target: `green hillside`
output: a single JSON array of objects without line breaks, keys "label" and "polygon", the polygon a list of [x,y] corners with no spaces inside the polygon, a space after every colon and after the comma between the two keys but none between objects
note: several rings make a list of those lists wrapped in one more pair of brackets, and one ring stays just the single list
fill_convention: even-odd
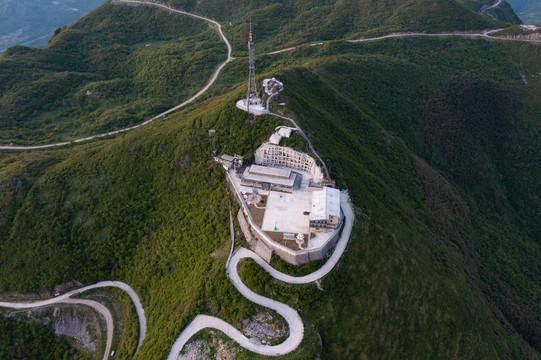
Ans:
[{"label": "green hillside", "polygon": [[[214,31],[203,22],[144,7],[133,9],[107,3],[82,20],[69,27],[58,29],[45,50],[13,47],[0,57],[0,105],[4,111],[0,115],[0,142],[23,145],[64,141],[125,127],[155,115],[197,92],[214,68],[225,56],[225,48]],[[175,6],[223,20],[231,9],[237,9],[224,23],[224,31],[233,44],[236,56],[245,56],[247,22],[252,19],[260,53],[312,41],[353,38],[396,31],[420,31],[431,32],[501,27],[506,25],[478,15],[457,1],[414,0],[383,5],[368,1],[318,2],[302,1],[269,1],[263,6],[255,6],[250,2],[238,0],[234,3],[198,2],[172,2]],[[98,27],[100,31],[90,31],[90,27]]]},{"label": "green hillside", "polygon": [[471,10],[477,13],[481,13],[485,16],[495,19],[512,23],[517,24],[521,23],[521,21],[514,11],[507,1],[503,1],[498,7],[484,11],[486,8],[491,6],[496,3],[496,1],[490,0],[460,0],[463,4]]},{"label": "green hillside", "polygon": [[187,17],[171,16],[164,12],[145,7],[132,8],[105,4],[90,15],[69,27],[58,30],[45,50],[22,47],[12,47],[0,57],[0,105],[3,110],[0,115],[0,142],[23,144],[66,140],[121,128],[158,114],[196,93],[205,84],[217,63],[226,57],[225,46],[219,42],[218,34],[203,23]]},{"label": "green hillside", "polygon": [[46,360],[69,359],[89,359],[88,355],[84,355],[78,354],[76,350],[70,346],[69,342],[63,337],[58,339],[53,332],[48,328],[35,322],[26,323],[7,318],[0,316],[0,354],[0,358],[5,359],[41,359]]},{"label": "green hillside", "polygon": [[267,0],[258,2],[243,0],[220,2],[209,0],[196,1],[192,0],[169,0],[168,3],[175,7],[211,16],[225,23],[224,29],[237,51],[245,52],[247,25],[251,18],[259,50],[265,51],[300,43],[343,38],[357,38],[367,34],[385,34],[396,31],[420,31],[433,32],[453,30],[469,30],[501,27],[503,23],[494,21],[487,17],[482,17],[459,1],[423,0],[393,0],[382,2],[367,0],[327,0],[323,1],[305,0]]},{"label": "green hillside", "polygon": [[[408,38],[356,44],[332,40],[319,47],[304,46],[278,55],[261,55],[256,59],[258,74],[278,76],[285,85],[283,111],[296,118],[330,168],[339,185],[348,189],[358,211],[350,246],[334,271],[322,281],[323,293],[315,285],[289,286],[270,279],[260,268],[247,261],[240,272],[250,288],[296,307],[305,323],[305,339],[297,351],[277,359],[349,358],[538,359],[541,352],[541,232],[540,135],[541,53],[537,45],[454,38]],[[229,196],[222,168],[213,162],[208,129],[216,129],[215,148],[222,152],[249,155],[249,138],[245,115],[233,103],[245,92],[246,57],[228,64],[204,100],[154,123],[114,138],[55,150],[0,153],[0,273],[0,293],[11,291],[28,292],[76,279],[88,284],[107,278],[128,282],[140,295],[148,320],[147,337],[136,359],[165,358],[177,334],[199,313],[215,315],[236,325],[259,310],[239,294],[224,273],[229,247]],[[0,58],[23,70],[15,80],[0,80],[30,95],[34,80],[31,69],[62,74],[62,69],[76,70],[91,78],[51,82],[57,92],[78,93],[83,85],[110,81],[107,99],[123,84],[116,76],[135,77],[132,57],[154,49],[125,50],[146,41],[151,32],[168,46],[184,47],[173,59],[201,56],[209,70],[187,67],[183,76],[196,76],[200,87],[226,53],[208,26],[167,15],[163,10],[105,6],[69,29],[60,32],[45,50],[11,49]],[[229,3],[188,2],[176,4],[232,23],[223,29],[232,36],[237,55],[244,55],[244,18],[261,14],[255,28],[269,26],[260,48],[274,49],[298,42],[327,38],[342,20],[346,29],[335,38],[350,38],[367,31],[375,33],[393,29],[447,29],[464,19],[463,28],[499,25],[454,2],[409,1],[402,9],[391,4],[382,10],[373,2],[269,2],[257,12],[251,2],[238,1]],[[95,51],[98,40],[77,41],[98,30],[131,23],[142,31],[115,40]],[[281,121],[265,115],[253,123],[254,142],[261,143]],[[195,82],[181,90],[155,86],[155,98],[179,102],[198,87]],[[346,12],[353,5],[369,7],[381,21],[362,25],[363,11]],[[136,94],[115,99],[127,106],[147,98]],[[38,120],[51,101],[36,95],[43,103],[32,110]],[[146,58],[154,66],[171,67],[167,57]],[[178,25],[188,34],[177,43],[170,41]],[[120,115],[127,113],[117,103],[104,103]],[[284,15],[284,21],[271,22],[270,10]],[[456,18],[440,11],[448,6],[458,10]],[[305,34],[290,30],[312,21]],[[238,359],[260,358],[241,349]],[[69,53],[51,64],[46,58]],[[28,123],[29,131],[41,125],[37,120]],[[41,130],[42,139],[52,136],[50,129]],[[159,31],[155,18],[168,25]],[[155,77],[142,72],[141,82]],[[325,13],[325,26],[315,26]],[[292,271],[278,260],[274,265]],[[201,48],[192,46],[210,38]],[[78,59],[93,58],[80,66]],[[90,112],[81,107],[81,118]]]}]

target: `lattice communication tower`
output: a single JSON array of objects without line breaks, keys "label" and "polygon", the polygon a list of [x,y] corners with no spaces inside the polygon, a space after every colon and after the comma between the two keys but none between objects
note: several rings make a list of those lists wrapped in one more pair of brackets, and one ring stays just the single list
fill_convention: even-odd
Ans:
[{"label": "lattice communication tower", "polygon": [[252,103],[260,101],[259,94],[257,90],[256,84],[255,73],[255,55],[253,37],[251,22],[250,21],[250,26],[248,46],[249,54],[249,78],[247,96],[247,109],[249,114],[249,107]]},{"label": "lattice communication tower", "polygon": [[[249,78],[247,95],[246,104],[248,115],[247,121],[249,126],[249,131],[251,151],[251,160],[254,161],[254,151],[252,134],[251,125],[252,119],[250,111],[250,105],[255,99],[259,100],[259,95],[257,91],[255,76],[255,55],[253,37],[251,21],[250,22],[250,27],[248,44],[249,56]],[[255,120],[255,114],[254,117]]]}]

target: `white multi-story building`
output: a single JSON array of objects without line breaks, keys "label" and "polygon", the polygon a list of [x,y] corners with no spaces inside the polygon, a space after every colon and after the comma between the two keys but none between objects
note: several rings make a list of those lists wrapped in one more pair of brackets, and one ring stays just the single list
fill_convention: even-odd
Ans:
[{"label": "white multi-story building", "polygon": [[323,182],[323,175],[321,169],[317,164],[314,158],[305,153],[294,150],[288,147],[284,147],[268,143],[264,143],[255,151],[255,163],[259,165],[278,167],[283,167],[306,172],[310,174],[314,182]]},{"label": "white multi-story building", "polygon": [[333,230],[337,229],[339,225],[341,217],[340,200],[340,190],[328,187],[324,187],[322,191],[314,191],[312,194],[312,206],[310,214],[310,231],[326,231],[330,229]]}]

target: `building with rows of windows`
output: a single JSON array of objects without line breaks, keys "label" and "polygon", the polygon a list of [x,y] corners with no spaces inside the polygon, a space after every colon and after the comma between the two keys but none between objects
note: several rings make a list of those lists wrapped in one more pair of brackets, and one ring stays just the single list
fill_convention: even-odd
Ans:
[{"label": "building with rows of windows", "polygon": [[255,163],[259,165],[278,167],[282,167],[306,172],[310,174],[314,182],[323,182],[323,174],[320,167],[317,164],[314,158],[305,153],[289,148],[268,143],[264,143],[255,151]]},{"label": "building with rows of windows", "polygon": [[325,232],[329,230],[336,230],[339,226],[341,217],[340,200],[340,190],[328,187],[324,187],[323,190],[312,192],[312,206],[309,218],[310,220],[310,230],[317,232]]}]

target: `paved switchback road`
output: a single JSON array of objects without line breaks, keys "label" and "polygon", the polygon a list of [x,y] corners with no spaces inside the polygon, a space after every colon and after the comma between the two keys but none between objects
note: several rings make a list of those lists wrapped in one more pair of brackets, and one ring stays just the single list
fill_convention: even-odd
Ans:
[{"label": "paved switchback road", "polygon": [[281,281],[292,284],[305,284],[317,281],[331,272],[338,262],[345,250],[352,232],[354,216],[352,208],[345,192],[341,192],[341,204],[347,203],[349,205],[341,207],[344,212],[346,222],[341,237],[337,243],[333,253],[327,262],[319,269],[308,275],[300,277],[296,277],[280,272],[273,268],[258,255],[252,251],[244,248],[239,248],[233,257],[244,258],[251,258],[267,271],[272,277]]},{"label": "paved switchback road", "polygon": [[114,325],[112,316],[109,310],[102,304],[93,300],[79,299],[73,299],[71,297],[93,289],[112,287],[122,290],[128,294],[134,304],[138,318],[139,326],[139,334],[138,343],[136,351],[137,352],[145,337],[146,329],[146,320],[145,313],[139,298],[135,291],[128,285],[122,282],[116,281],[105,281],[99,283],[74,290],[50,299],[28,302],[0,302],[0,307],[18,309],[31,309],[63,303],[88,306],[99,312],[105,318],[107,327],[107,335],[106,348],[103,359],[108,359],[110,354],[113,340]]},{"label": "paved switchback road", "polygon": [[239,248],[233,255],[228,264],[228,274],[234,285],[241,294],[249,300],[257,304],[274,310],[282,316],[287,321],[289,329],[289,337],[282,343],[274,346],[262,345],[257,339],[249,339],[233,326],[218,318],[205,315],[197,315],[191,323],[184,329],[176,340],[168,356],[168,360],[176,360],[180,352],[189,339],[202,329],[209,328],[220,330],[238,343],[244,348],[256,353],[268,356],[276,356],[286,354],[295,350],[302,341],[304,333],[303,323],[297,311],[284,304],[257,294],[250,290],[242,281],[238,273],[238,265],[241,260],[247,258],[253,259],[269,273],[273,278],[292,284],[306,284],[320,279],[329,273],[338,262],[345,250],[350,237],[354,221],[354,213],[347,192],[342,190],[341,197],[341,207],[345,215],[345,222],[341,236],[331,257],[321,268],[310,274],[302,277],[294,277],[280,272],[273,268],[254,252],[245,248]]},{"label": "paved switchback road", "polygon": [[498,0],[493,3],[491,6],[485,5],[484,4],[478,12],[479,14],[488,16],[496,20],[498,20],[496,16],[492,15],[487,13],[488,11],[496,8],[500,6],[504,1],[505,0]]},{"label": "paved switchback road", "polygon": [[102,315],[106,323],[106,348],[103,356],[103,360],[109,359],[108,358],[112,348],[114,325],[113,319],[109,309],[99,302],[91,300],[64,298],[60,299],[56,298],[57,299],[51,299],[39,302],[27,303],[16,303],[0,302],[0,307],[3,307],[17,309],[31,309],[58,304],[63,304],[82,305],[90,307]]}]

